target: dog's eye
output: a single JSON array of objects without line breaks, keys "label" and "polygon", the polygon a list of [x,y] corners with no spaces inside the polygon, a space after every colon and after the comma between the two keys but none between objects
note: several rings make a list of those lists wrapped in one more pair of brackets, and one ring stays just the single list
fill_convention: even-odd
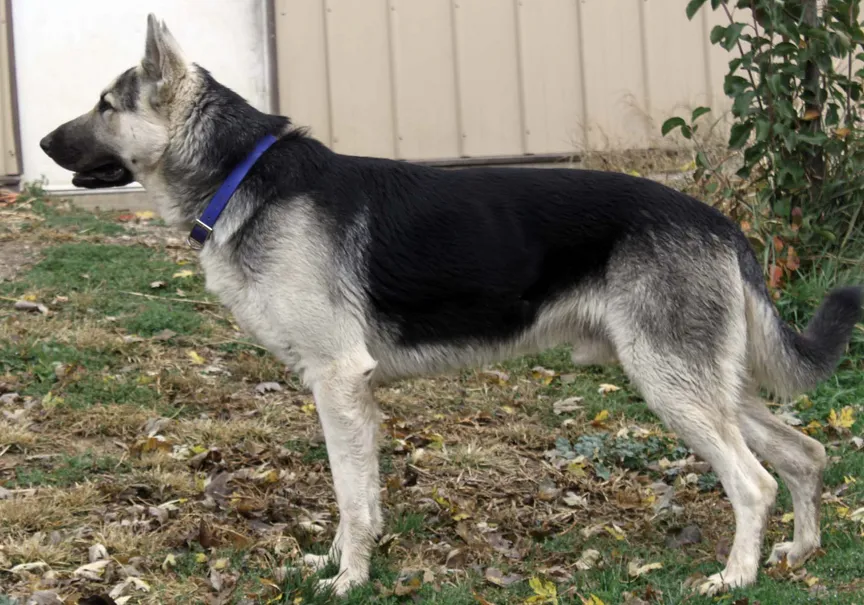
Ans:
[{"label": "dog's eye", "polygon": [[109,110],[113,110],[112,105],[107,101],[105,97],[101,97],[97,108],[100,113],[103,113]]}]

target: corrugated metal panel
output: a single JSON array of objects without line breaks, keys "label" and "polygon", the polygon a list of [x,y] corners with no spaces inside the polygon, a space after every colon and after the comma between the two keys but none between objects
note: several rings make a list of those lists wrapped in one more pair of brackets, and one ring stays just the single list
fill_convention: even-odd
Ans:
[{"label": "corrugated metal panel", "polygon": [[647,79],[642,22],[643,0],[583,0],[580,4],[580,33],[585,51],[583,58],[588,123],[587,144],[589,149],[640,148],[647,146],[649,141]]},{"label": "corrugated metal panel", "polygon": [[525,124],[526,151],[533,154],[566,153],[584,147],[584,112],[578,6],[573,0],[517,0]]},{"label": "corrugated metal panel", "polygon": [[397,158],[430,159],[461,156],[460,139],[460,124],[451,0],[390,0],[393,75],[396,101]]},{"label": "corrugated metal panel", "polygon": [[463,156],[515,155],[524,153],[519,65],[514,2],[510,0],[457,0],[454,4],[454,16],[456,35],[456,48],[462,121]]},{"label": "corrugated metal panel", "polygon": [[10,15],[7,4],[4,0],[0,0],[0,154],[2,165],[3,176],[16,176],[21,174],[17,145],[14,112],[11,48],[9,37],[9,21]]},{"label": "corrugated metal panel", "polygon": [[651,134],[656,140],[660,135],[659,128],[663,121],[671,116],[684,114],[696,107],[709,104],[711,92],[711,75],[706,48],[703,44],[704,34],[700,17],[690,23],[679,2],[668,3],[661,0],[650,0],[645,3],[644,16],[644,28],[646,45],[648,96],[650,106]]},{"label": "corrugated metal panel", "polygon": [[331,114],[331,142],[334,149],[342,153],[389,157],[395,156],[394,137],[394,114],[390,60],[388,3],[384,0],[361,2],[354,0],[325,0],[325,18]]},{"label": "corrugated metal panel", "polygon": [[709,29],[721,15],[708,10],[692,22],[685,19],[683,2],[664,0],[276,0],[280,107],[299,124],[311,124],[314,133],[338,151],[410,159],[427,159],[561,153],[614,148],[644,148],[659,143],[659,124],[673,113],[684,113],[698,105],[729,106],[721,90],[729,55],[708,44]]},{"label": "corrugated metal panel", "polygon": [[324,16],[324,0],[276,0],[274,8],[275,28],[277,40],[276,49],[276,61],[278,73],[278,95],[280,103],[280,110],[290,116],[297,124],[309,127],[313,135],[327,144],[331,144],[330,110],[330,93],[328,87],[327,51]]}]

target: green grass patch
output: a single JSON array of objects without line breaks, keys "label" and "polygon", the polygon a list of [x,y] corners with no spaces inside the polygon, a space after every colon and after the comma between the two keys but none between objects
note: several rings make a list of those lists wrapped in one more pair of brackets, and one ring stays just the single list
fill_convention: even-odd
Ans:
[{"label": "green grass patch", "polygon": [[[193,304],[170,299],[181,298],[177,290],[190,299],[212,301],[205,291],[203,279],[199,274],[183,277],[173,276],[187,269],[172,261],[162,251],[148,248],[116,245],[95,244],[83,242],[59,245],[46,250],[43,259],[17,281],[0,285],[0,294],[9,297],[19,297],[29,293],[35,294],[42,300],[49,301],[56,296],[67,296],[70,300],[61,309],[73,319],[85,317],[114,317],[116,325],[131,333],[147,337],[167,329],[180,334],[210,334],[211,326]],[[158,289],[151,286],[156,283],[163,284]],[[129,292],[148,295],[143,298]]]},{"label": "green grass patch", "polygon": [[109,347],[103,349],[75,348],[70,345],[53,340],[21,343],[0,342],[0,373],[14,373],[26,384],[21,394],[41,398],[51,392],[52,398],[43,405],[83,408],[96,404],[123,403],[138,405],[149,405],[158,401],[160,395],[139,374],[132,372],[121,372],[125,359],[121,353]]},{"label": "green grass patch", "polygon": [[128,464],[111,456],[97,456],[90,452],[82,454],[42,460],[39,464],[34,466],[23,465],[15,468],[15,477],[7,487],[21,488],[38,487],[65,487],[95,479],[102,475],[107,476],[117,472],[129,472],[130,468]]}]

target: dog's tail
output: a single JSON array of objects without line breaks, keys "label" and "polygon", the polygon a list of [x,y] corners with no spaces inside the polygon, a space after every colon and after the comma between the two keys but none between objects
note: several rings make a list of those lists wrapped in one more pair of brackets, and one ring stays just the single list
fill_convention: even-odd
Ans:
[{"label": "dog's tail", "polygon": [[792,397],[812,388],[831,374],[839,362],[849,341],[855,325],[862,317],[862,287],[845,287],[830,291],[803,332],[798,333],[781,319],[760,275],[757,285],[751,279],[745,286],[747,313],[750,365],[759,384],[779,396]]}]

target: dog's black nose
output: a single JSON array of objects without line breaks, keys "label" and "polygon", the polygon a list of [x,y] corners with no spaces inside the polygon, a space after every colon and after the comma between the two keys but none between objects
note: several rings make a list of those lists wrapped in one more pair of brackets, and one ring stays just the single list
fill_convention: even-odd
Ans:
[{"label": "dog's black nose", "polygon": [[45,136],[40,142],[40,146],[44,152],[48,153],[52,143],[53,133]]}]

